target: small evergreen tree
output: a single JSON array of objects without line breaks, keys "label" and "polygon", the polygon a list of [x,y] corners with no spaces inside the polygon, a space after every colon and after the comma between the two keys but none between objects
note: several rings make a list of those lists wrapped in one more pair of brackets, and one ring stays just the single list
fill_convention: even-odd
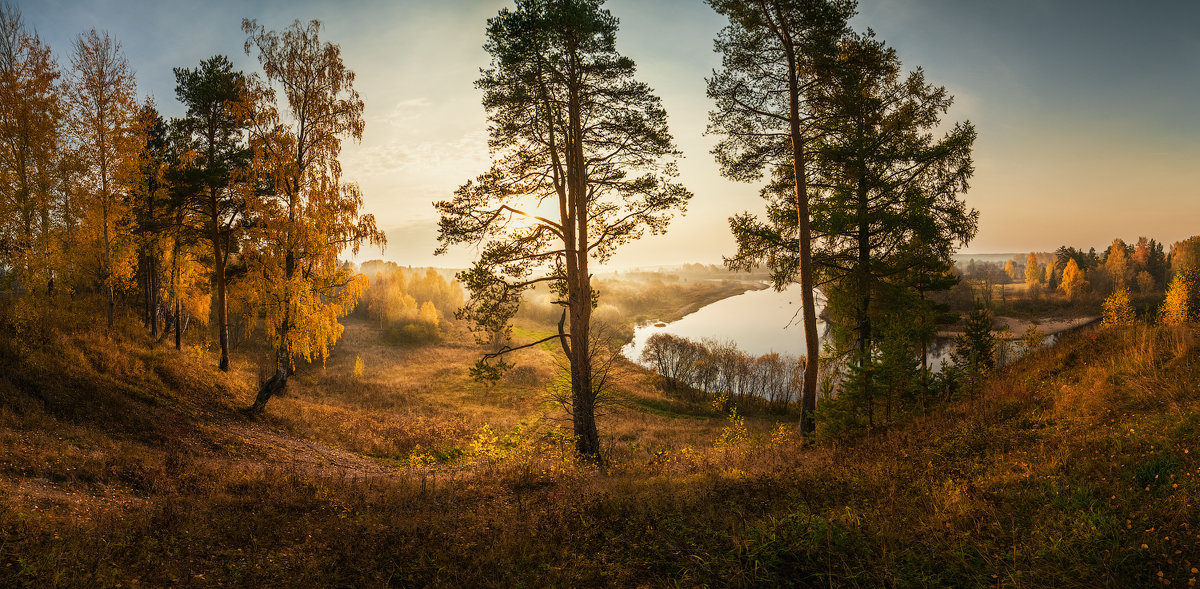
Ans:
[{"label": "small evergreen tree", "polygon": [[1041,348],[1044,344],[1046,338],[1045,334],[1041,332],[1036,324],[1031,324],[1027,330],[1022,334],[1022,343],[1026,353],[1033,350]]},{"label": "small evergreen tree", "polygon": [[956,346],[952,354],[952,358],[956,367],[961,371],[961,381],[962,389],[971,392],[977,391],[983,385],[983,379],[996,368],[997,340],[992,331],[992,312],[978,303],[969,315],[963,333],[956,341]]}]

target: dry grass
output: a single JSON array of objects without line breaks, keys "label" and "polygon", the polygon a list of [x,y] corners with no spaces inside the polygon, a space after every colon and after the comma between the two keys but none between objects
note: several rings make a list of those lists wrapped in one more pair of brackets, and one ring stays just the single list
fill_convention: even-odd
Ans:
[{"label": "dry grass", "polygon": [[[258,370],[242,353],[228,376],[215,372],[212,352],[201,349],[180,355],[147,341],[132,324],[109,334],[79,325],[48,329],[45,344],[0,347],[0,585],[476,586],[547,585],[1091,586],[1187,585],[1200,561],[1200,364],[1195,330],[1144,327],[1075,334],[1010,366],[977,398],[958,402],[873,436],[802,445],[789,424],[761,414],[739,421],[664,397],[632,368],[617,383],[618,404],[600,420],[607,462],[602,468],[574,462],[561,412],[545,403],[544,391],[557,365],[550,348],[527,349],[519,363],[527,368],[489,390],[466,379],[464,371],[479,351],[467,342],[412,349],[386,346],[368,323],[350,321],[344,342],[324,366],[301,367],[287,394],[272,401],[264,420],[247,420],[238,410],[251,402]],[[355,358],[363,359],[363,376],[354,376]]]}]

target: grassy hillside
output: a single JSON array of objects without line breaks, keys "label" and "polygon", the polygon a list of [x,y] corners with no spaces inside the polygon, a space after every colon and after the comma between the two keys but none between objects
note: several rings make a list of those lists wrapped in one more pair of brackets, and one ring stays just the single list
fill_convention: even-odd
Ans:
[{"label": "grassy hillside", "polygon": [[[466,342],[411,348],[388,347],[370,322],[355,320],[327,365],[301,367],[288,394],[272,401],[261,421],[243,417],[258,378],[255,366],[241,358],[230,374],[217,373],[211,351],[195,347],[181,354],[149,341],[131,324],[110,334],[81,325],[42,326],[17,339],[5,335],[0,352],[0,585],[385,586],[639,585],[1004,586],[1088,587],[1194,583],[1200,556],[1200,360],[1195,330],[1154,328],[1078,333],[1011,366],[975,398],[960,400],[911,423],[864,437],[800,443],[786,418],[761,415],[742,420],[661,397],[647,376],[628,366],[601,426],[609,461],[603,469],[573,463],[561,411],[547,402],[543,390],[553,387],[556,361],[548,349],[525,349],[521,371],[490,390],[467,380],[464,371],[478,351]],[[352,374],[356,356],[366,366],[361,378]]]}]

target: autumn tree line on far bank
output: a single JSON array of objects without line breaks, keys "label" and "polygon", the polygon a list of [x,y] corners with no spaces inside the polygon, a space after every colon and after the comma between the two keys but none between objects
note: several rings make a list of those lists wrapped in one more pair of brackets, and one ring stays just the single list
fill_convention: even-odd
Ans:
[{"label": "autumn tree line on far bank", "polygon": [[1087,251],[1064,245],[1053,252],[1033,252],[1001,262],[985,262],[972,259],[954,271],[960,281],[945,298],[977,302],[999,313],[1023,314],[1052,311],[1070,306],[1087,313],[1101,312],[1105,324],[1130,324],[1139,310],[1143,320],[1170,325],[1194,323],[1200,314],[1200,235],[1173,243],[1169,249],[1153,238],[1140,237],[1133,244],[1117,238],[1105,249],[1098,253],[1093,247]]},{"label": "autumn tree line on far bank", "polygon": [[[1200,321],[1200,235],[1173,244],[1168,250],[1155,240],[1143,237],[1129,244],[1118,238],[1102,252],[1063,246],[1052,252],[1033,252],[1000,261],[961,259],[945,274],[951,288],[930,294],[933,329],[916,331],[910,315],[899,321],[882,318],[884,327],[865,369],[873,371],[873,387],[863,388],[847,376],[859,371],[852,352],[830,340],[820,361],[823,375],[818,428],[827,433],[860,430],[891,424],[908,414],[925,412],[933,404],[977,392],[996,368],[1017,356],[1042,347],[1049,339],[1042,321],[1097,318],[1103,328],[1122,328],[1136,325],[1182,326]],[[666,394],[695,401],[722,398],[743,409],[787,410],[800,393],[805,359],[771,354],[757,357],[738,350],[733,343],[710,340],[695,341],[661,332],[648,339],[640,360],[659,374]],[[950,351],[936,371],[928,363],[929,349],[938,341]],[[1030,325],[1022,332],[1006,333],[999,317],[1026,320]]]}]

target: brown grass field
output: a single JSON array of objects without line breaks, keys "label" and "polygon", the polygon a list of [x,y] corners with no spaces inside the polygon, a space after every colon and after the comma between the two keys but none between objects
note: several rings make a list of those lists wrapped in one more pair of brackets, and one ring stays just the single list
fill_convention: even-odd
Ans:
[{"label": "brown grass field", "polygon": [[[350,317],[342,341],[326,363],[299,367],[286,395],[273,400],[260,420],[244,416],[259,379],[259,349],[239,350],[231,374],[217,373],[213,351],[200,344],[180,353],[149,340],[130,318],[111,333],[47,312],[41,323],[0,344],[0,586],[848,586],[946,586],[1079,587],[1195,584],[1200,558],[1200,342],[1193,328],[1147,327],[1082,331],[1007,367],[979,394],[868,435],[803,441],[794,432],[794,415],[751,414],[740,420],[662,395],[650,374],[626,365],[600,424],[606,462],[602,467],[574,461],[563,411],[546,399],[559,365],[551,346],[522,350],[518,370],[490,389],[465,376],[480,350],[460,327],[435,346],[388,346],[370,321]],[[365,365],[362,377],[353,376],[356,357]]]}]

